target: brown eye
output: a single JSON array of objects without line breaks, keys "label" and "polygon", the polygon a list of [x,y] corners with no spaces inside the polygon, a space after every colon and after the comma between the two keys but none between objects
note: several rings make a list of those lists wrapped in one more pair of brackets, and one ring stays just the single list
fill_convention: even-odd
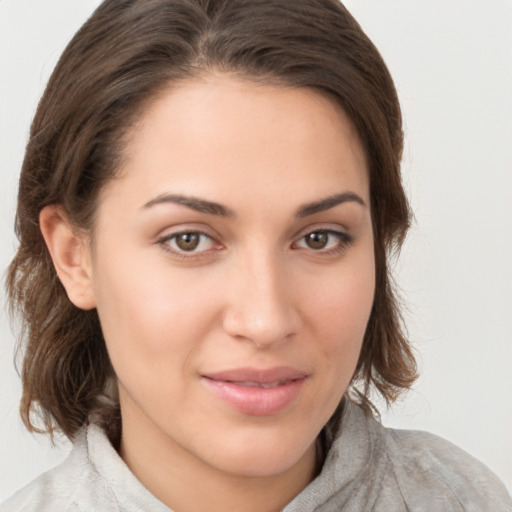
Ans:
[{"label": "brown eye", "polygon": [[304,239],[306,244],[309,248],[317,250],[324,249],[327,245],[329,241],[329,233],[321,231],[310,233],[305,235]]},{"label": "brown eye", "polygon": [[199,245],[201,239],[201,235],[199,233],[195,233],[185,233],[179,234],[175,236],[175,243],[178,248],[184,251],[192,251],[196,249]]},{"label": "brown eye", "polygon": [[210,250],[216,247],[216,245],[213,239],[205,233],[198,231],[183,231],[185,232],[177,233],[163,238],[158,242],[165,249],[173,253],[183,255],[187,253],[196,255]]},{"label": "brown eye", "polygon": [[346,248],[353,243],[353,237],[347,233],[339,231],[327,229],[317,229],[319,230],[312,231],[302,236],[294,245],[295,248],[302,249],[306,249],[318,252],[322,254],[332,254],[333,252],[342,252]]}]

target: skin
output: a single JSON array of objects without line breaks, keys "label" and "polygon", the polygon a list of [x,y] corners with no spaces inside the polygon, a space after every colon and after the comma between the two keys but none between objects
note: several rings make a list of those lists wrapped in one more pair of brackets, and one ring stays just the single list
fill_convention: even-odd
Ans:
[{"label": "skin", "polygon": [[[374,295],[374,261],[367,164],[356,133],[343,111],[329,99],[312,90],[263,85],[224,75],[214,75],[177,86],[158,97],[141,117],[129,137],[119,177],[108,184],[101,192],[93,245],[71,228],[61,207],[49,206],[41,213],[41,226],[61,280],[71,300],[80,308],[97,308],[112,363],[118,377],[123,426],[120,454],[136,476],[158,498],[176,511],[249,511],[280,510],[315,477],[315,439],[336,408],[354,373]],[[276,414],[258,415],[243,413],[213,394],[204,381],[203,374],[243,367],[263,369],[282,365],[300,370],[307,376],[296,399]],[[231,215],[219,215],[168,200],[170,195],[198,198],[221,205]],[[304,207],[347,192],[349,199],[320,209]],[[182,250],[194,246],[193,234],[200,232],[200,243],[192,250]],[[190,238],[175,236],[186,231]]]}]

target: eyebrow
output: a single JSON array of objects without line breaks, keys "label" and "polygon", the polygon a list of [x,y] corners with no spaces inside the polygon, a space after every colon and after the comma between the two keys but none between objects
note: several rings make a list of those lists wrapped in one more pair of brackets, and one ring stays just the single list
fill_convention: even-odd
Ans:
[{"label": "eyebrow", "polygon": [[358,195],[352,192],[343,192],[345,193],[336,194],[315,202],[306,204],[298,208],[296,215],[298,218],[302,218],[328,210],[340,204],[347,202],[355,202],[366,208],[364,200]]},{"label": "eyebrow", "polygon": [[198,212],[223,217],[234,217],[234,212],[228,208],[220,204],[195,197],[176,194],[162,194],[143,205],[143,210],[160,204],[171,203],[187,207]]},{"label": "eyebrow", "polygon": [[[180,205],[202,213],[223,217],[234,217],[235,213],[224,205],[195,197],[176,194],[162,194],[155,198],[144,204],[142,208],[147,209],[157,205],[169,203]],[[299,207],[296,212],[296,217],[302,218],[328,210],[340,204],[347,202],[355,202],[364,207],[366,205],[363,199],[353,192],[346,192],[330,196],[321,200],[306,204]]]}]

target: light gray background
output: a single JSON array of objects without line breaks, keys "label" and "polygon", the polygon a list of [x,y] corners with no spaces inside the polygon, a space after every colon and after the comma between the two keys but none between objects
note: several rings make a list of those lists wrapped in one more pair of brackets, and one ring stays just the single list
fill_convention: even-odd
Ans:
[{"label": "light gray background", "polygon": [[[390,412],[383,412],[383,422],[389,426],[428,430],[449,439],[486,463],[512,490],[512,178],[512,2],[508,0],[349,0],[345,2],[381,51],[395,79],[403,107],[407,142],[404,164],[405,179],[417,220],[397,267],[397,277],[408,305],[407,318],[411,338],[420,356],[421,377],[414,390]],[[3,273],[15,249],[13,222],[17,181],[30,121],[46,81],[67,41],[99,2],[95,0],[0,0],[0,268]],[[19,380],[13,368],[14,343],[3,304],[0,320],[0,501],[66,455],[67,444],[51,450],[47,439],[25,433],[18,418]]]}]

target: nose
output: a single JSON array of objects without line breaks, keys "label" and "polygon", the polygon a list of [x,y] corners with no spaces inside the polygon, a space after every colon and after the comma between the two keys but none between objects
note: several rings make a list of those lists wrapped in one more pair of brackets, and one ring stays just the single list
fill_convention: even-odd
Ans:
[{"label": "nose", "polygon": [[268,348],[282,342],[297,333],[300,328],[301,321],[297,305],[297,295],[291,279],[290,273],[276,257],[252,254],[230,270],[226,285],[230,291],[229,296],[229,303],[224,311],[223,325],[224,329],[230,336],[242,340],[248,340],[261,349]]}]

